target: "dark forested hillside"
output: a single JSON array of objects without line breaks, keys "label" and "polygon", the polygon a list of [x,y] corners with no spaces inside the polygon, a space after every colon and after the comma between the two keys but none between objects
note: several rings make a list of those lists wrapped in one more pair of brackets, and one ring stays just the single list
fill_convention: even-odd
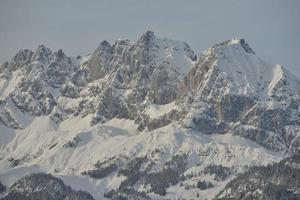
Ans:
[{"label": "dark forested hillside", "polygon": [[227,184],[225,188],[216,198],[224,200],[227,199],[265,199],[263,200],[271,199],[269,200],[278,199],[300,199],[300,155],[296,155],[289,158],[287,158],[278,163],[272,165],[262,166],[256,166],[251,168],[246,172],[237,176],[237,177]]}]

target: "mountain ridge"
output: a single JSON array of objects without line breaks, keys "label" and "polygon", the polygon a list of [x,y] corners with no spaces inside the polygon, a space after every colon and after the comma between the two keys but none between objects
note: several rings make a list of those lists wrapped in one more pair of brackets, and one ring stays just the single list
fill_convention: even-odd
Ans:
[{"label": "mountain ridge", "polygon": [[[88,56],[75,58],[67,56],[62,50],[52,51],[41,44],[35,51],[21,50],[8,62],[0,66],[0,181],[8,188],[20,178],[29,173],[37,172],[50,173],[62,179],[77,190],[84,190],[101,199],[105,195],[117,195],[132,191],[125,188],[145,193],[154,199],[178,197],[187,198],[195,198],[198,192],[201,197],[211,199],[220,192],[229,181],[250,166],[260,166],[276,162],[289,155],[300,153],[300,81],[280,65],[269,64],[258,57],[244,39],[233,39],[214,45],[199,56],[184,42],[157,38],[152,31],[146,31],[137,41],[119,40],[112,44],[102,41],[95,51]],[[196,186],[198,182],[212,187],[200,190]],[[164,177],[164,181],[158,181],[160,177]]]}]

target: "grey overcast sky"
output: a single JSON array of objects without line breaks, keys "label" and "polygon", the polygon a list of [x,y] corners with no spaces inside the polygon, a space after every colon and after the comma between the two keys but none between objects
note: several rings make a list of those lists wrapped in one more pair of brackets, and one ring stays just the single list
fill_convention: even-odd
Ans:
[{"label": "grey overcast sky", "polygon": [[209,46],[227,39],[238,37],[245,38],[258,55],[269,62],[282,64],[300,78],[300,0],[178,0],[0,0],[0,63],[8,60],[21,48],[35,49],[38,44],[44,44],[54,50],[61,48],[69,55],[75,56],[80,54],[84,55],[93,51],[103,39],[112,42],[119,38],[124,38],[135,40],[146,30],[153,30],[158,37],[175,39],[185,41],[199,54]]}]

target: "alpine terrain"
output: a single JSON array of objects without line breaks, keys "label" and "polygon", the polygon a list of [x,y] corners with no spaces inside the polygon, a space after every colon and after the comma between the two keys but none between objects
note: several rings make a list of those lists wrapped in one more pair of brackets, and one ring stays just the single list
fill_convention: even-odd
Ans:
[{"label": "alpine terrain", "polygon": [[44,199],[48,200],[87,199],[266,199],[300,199],[300,81],[283,66],[271,64],[259,58],[244,39],[233,39],[216,44],[198,56],[185,42],[157,38],[152,31],[146,31],[136,42],[120,39],[112,44],[106,41],[101,42],[94,52],[86,56],[69,57],[62,50],[54,51],[42,45],[33,51],[26,49],[21,50],[9,61],[2,64],[0,68],[0,199]]}]

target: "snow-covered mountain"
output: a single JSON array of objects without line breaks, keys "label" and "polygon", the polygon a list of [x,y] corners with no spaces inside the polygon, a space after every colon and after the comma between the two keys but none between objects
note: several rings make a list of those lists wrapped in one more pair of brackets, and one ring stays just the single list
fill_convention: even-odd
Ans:
[{"label": "snow-covered mountain", "polygon": [[[228,182],[249,167],[277,162],[289,155],[300,153],[300,81],[293,75],[280,65],[274,65],[261,60],[243,39],[229,40],[213,46],[197,57],[192,49],[184,42],[156,38],[153,32],[147,31],[135,43],[128,40],[117,40],[113,45],[104,40],[92,54],[76,58],[68,57],[62,50],[52,51],[43,45],[39,46],[35,52],[28,50],[21,50],[8,62],[0,66],[0,182],[8,188],[25,175],[38,172],[49,173],[63,180],[66,185],[70,185],[73,189],[87,191],[96,199],[110,198],[115,199],[119,196],[126,196],[130,199],[208,198],[212,199],[223,189]],[[15,191],[14,187],[3,192],[1,196],[9,196],[11,190]]]}]

